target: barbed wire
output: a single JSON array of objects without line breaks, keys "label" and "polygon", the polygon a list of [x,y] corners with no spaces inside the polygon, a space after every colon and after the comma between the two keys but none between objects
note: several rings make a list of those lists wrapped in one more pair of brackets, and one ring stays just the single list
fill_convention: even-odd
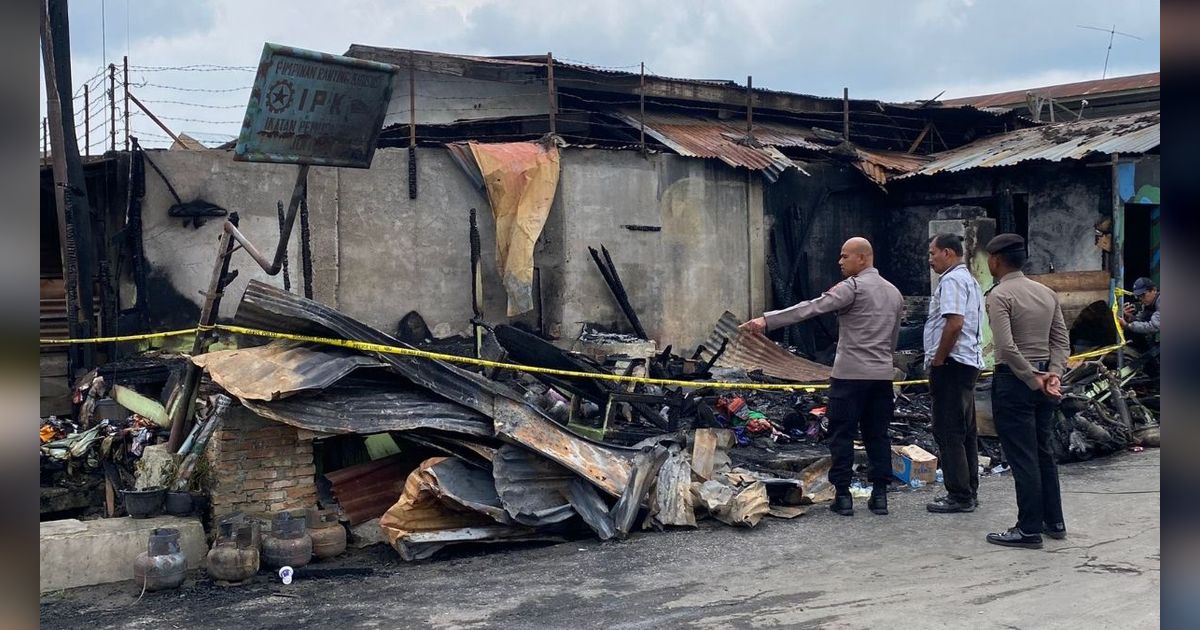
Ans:
[{"label": "barbed wire", "polygon": [[130,71],[149,72],[167,72],[171,71],[190,72],[207,72],[234,71],[255,72],[256,66],[239,66],[204,64],[192,64],[194,65],[176,66],[155,66],[129,65]]},{"label": "barbed wire", "polygon": [[194,107],[212,109],[244,109],[247,104],[223,105],[217,105],[194,103],[183,101],[155,99],[139,99],[141,102],[149,104],[169,104]]},{"label": "barbed wire", "polygon": [[232,88],[192,88],[147,82],[135,83],[131,82],[128,86],[136,88],[150,87],[188,92],[213,93],[228,93],[251,89],[254,86],[247,86]]}]

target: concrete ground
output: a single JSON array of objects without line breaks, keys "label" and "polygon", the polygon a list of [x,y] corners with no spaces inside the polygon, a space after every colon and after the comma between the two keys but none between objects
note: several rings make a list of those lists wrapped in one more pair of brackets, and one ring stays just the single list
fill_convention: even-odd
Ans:
[{"label": "concrete ground", "polygon": [[923,628],[1158,628],[1160,579],[1159,451],[1151,450],[1061,467],[1069,537],[1062,541],[1047,540],[1043,550],[1008,549],[985,544],[984,535],[1016,522],[1011,476],[985,477],[980,488],[981,509],[970,515],[933,515],[923,509],[937,490],[931,487],[891,494],[892,515],[875,516],[859,500],[854,518],[840,517],[819,505],[793,521],[766,519],[752,531],[707,523],[697,530],[638,534],[619,544],[584,540],[555,545],[462,552],[421,564],[402,564],[388,547],[380,546],[286,586],[262,576],[251,585],[223,588],[200,576],[177,592],[147,593],[140,602],[133,582],[50,594],[41,599],[42,628],[98,628],[498,627],[521,628],[809,627],[820,628],[906,627]]}]

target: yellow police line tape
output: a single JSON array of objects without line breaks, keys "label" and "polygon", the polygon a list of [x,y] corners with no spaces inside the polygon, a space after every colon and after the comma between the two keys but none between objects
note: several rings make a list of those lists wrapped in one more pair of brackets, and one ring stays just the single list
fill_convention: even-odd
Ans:
[{"label": "yellow police line tape", "polygon": [[[343,347],[361,351],[391,354],[472,365],[567,377],[668,386],[677,386],[694,388],[711,387],[723,389],[805,391],[830,388],[829,383],[785,384],[709,381],[694,381],[583,372],[517,364],[358,341],[263,330],[231,325],[216,325],[179,330],[114,337],[102,337],[86,339],[41,339],[41,344],[72,344],[132,341],[197,333],[203,330],[219,330],[231,333]],[[1069,360],[1080,360],[1102,356],[1120,348],[1125,344],[1117,344],[1070,357]],[[928,379],[893,381],[894,386],[928,384]]]}]

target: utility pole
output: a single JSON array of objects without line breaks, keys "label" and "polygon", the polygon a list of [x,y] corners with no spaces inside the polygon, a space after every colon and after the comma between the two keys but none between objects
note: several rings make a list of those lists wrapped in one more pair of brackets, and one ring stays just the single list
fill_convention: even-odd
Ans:
[{"label": "utility pole", "polygon": [[109,91],[110,111],[110,149],[115,152],[116,148],[116,132],[115,85],[115,64],[109,64],[109,71],[110,87]]},{"label": "utility pole", "polygon": [[[47,99],[48,133],[50,138],[61,251],[67,302],[68,334],[74,338],[94,335],[92,222],[84,175],[75,134],[71,81],[69,20],[66,0],[45,0],[42,4],[41,39]],[[68,351],[68,378],[74,380],[79,372],[94,366],[92,346],[85,344],[80,346],[71,345]]]},{"label": "utility pole", "polygon": [[850,137],[850,117],[849,110],[848,87],[844,87],[843,100],[843,136],[845,141],[849,143]]},{"label": "utility pole", "polygon": [[640,134],[640,150],[643,156],[646,156],[645,137],[645,124],[644,120],[645,114],[645,64],[641,61],[639,99],[639,112]]},{"label": "utility pole", "polygon": [[554,80],[554,66],[552,53],[548,52],[546,58],[548,73],[548,94],[549,116],[549,131],[552,135],[556,133],[556,113],[557,107],[556,96],[556,92]]},{"label": "utility pole", "polygon": [[752,76],[748,75],[747,79],[746,102],[746,132],[747,136],[751,136],[753,133],[753,97]]},{"label": "utility pole", "polygon": [[129,115],[129,78],[128,57],[123,55],[123,77],[124,99],[124,118],[125,138],[124,145],[125,151],[129,152],[129,138],[130,134]]},{"label": "utility pole", "polygon": [[89,87],[86,82],[84,85],[84,94],[83,94],[85,106],[85,141],[84,154],[90,157],[90,110]]},{"label": "utility pole", "polygon": [[[408,62],[408,79],[410,114],[408,160],[409,175],[408,190],[410,199],[417,199],[418,194],[417,183],[417,156],[416,147],[417,143],[415,101],[415,65],[414,56],[410,52]],[[306,213],[301,215],[303,220],[307,217]],[[307,207],[302,205],[302,209]],[[302,223],[302,227],[307,224]]]}]

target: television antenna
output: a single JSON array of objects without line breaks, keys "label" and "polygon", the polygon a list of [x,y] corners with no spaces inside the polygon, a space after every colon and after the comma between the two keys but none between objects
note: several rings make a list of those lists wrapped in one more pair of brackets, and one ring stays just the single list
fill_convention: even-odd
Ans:
[{"label": "television antenna", "polygon": [[1102,73],[1102,79],[1106,78],[1107,68],[1112,47],[1115,35],[1119,34],[1123,36],[1142,41],[1141,37],[1115,30],[1115,24],[1110,28],[1102,28],[1093,26],[1075,25],[1080,28],[1109,33],[1110,36],[1107,49],[1103,72]]}]

